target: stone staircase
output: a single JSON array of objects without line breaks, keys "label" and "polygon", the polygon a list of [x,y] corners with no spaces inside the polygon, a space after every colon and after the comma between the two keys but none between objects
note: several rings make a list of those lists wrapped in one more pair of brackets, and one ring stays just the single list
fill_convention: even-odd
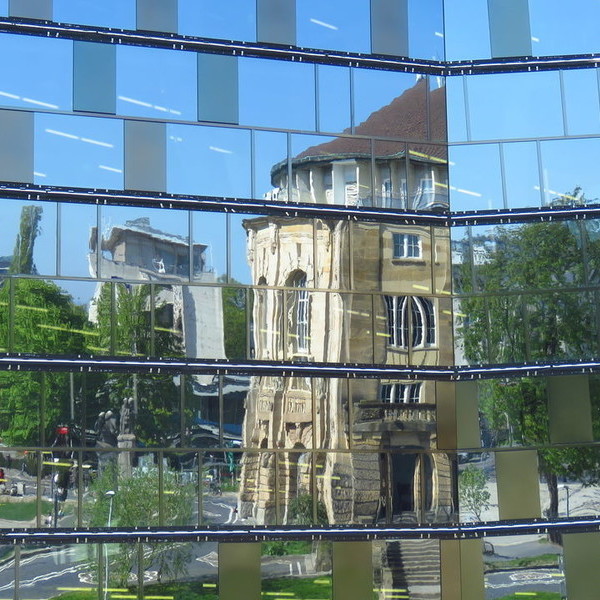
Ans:
[{"label": "stone staircase", "polygon": [[387,543],[382,554],[382,570],[380,600],[407,598],[411,600],[438,600],[441,592],[440,583],[440,561],[439,542],[435,540],[411,540],[401,540]]}]

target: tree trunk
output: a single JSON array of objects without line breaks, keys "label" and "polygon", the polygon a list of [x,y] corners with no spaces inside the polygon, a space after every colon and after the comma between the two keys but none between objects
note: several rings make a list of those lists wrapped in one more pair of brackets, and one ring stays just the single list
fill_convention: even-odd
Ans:
[{"label": "tree trunk", "polygon": [[[559,517],[558,483],[556,474],[548,472],[544,472],[545,477],[550,499],[550,503],[547,514],[547,519],[555,519]],[[553,543],[562,545],[562,537],[560,533],[552,530],[549,534],[549,540]]]}]

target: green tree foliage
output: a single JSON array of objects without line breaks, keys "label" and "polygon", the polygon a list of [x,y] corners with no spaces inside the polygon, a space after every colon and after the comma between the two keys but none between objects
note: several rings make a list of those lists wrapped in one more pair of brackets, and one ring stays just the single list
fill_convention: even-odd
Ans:
[{"label": "green tree foliage", "polygon": [[487,488],[488,477],[484,471],[472,465],[469,465],[459,473],[458,487],[459,493],[459,500],[461,507],[472,513],[477,521],[481,521],[482,512],[488,509],[490,505],[489,501],[491,496]]},{"label": "green tree foliage", "polygon": [[[191,525],[193,516],[194,496],[194,484],[182,484],[177,478],[177,474],[167,468],[163,468],[162,485],[162,498],[158,497],[161,487],[158,468],[144,469],[135,469],[130,477],[119,475],[118,467],[113,464],[103,470],[91,488],[89,497],[84,507],[86,520],[91,527],[107,527],[110,513],[111,526],[131,527]],[[191,557],[191,548],[189,543],[163,542],[165,543],[144,545],[141,557],[143,570],[153,569],[158,571],[158,581],[172,580],[185,573],[187,564]],[[110,580],[120,586],[126,586],[132,575],[137,573],[140,556],[136,545],[124,543],[119,545],[117,555],[109,557],[110,563]],[[105,493],[110,490],[115,491],[112,501],[112,512],[110,499]]]},{"label": "green tree foliage", "polygon": [[[587,266],[593,269],[600,257],[600,242],[592,237],[584,226],[576,227],[561,223],[536,223],[495,229],[493,238],[495,249],[476,267],[468,263],[462,265],[459,275],[466,291],[475,288],[498,294],[493,296],[471,296],[462,300],[460,311],[465,315],[462,330],[465,356],[473,363],[501,363],[538,360],[546,361],[586,357],[595,354],[596,341],[589,331],[595,331],[596,306],[588,294],[581,292],[561,292],[560,289],[585,284],[585,265],[582,256],[584,246],[588,257]],[[529,446],[543,446],[549,443],[549,422],[545,380],[522,378],[513,380],[495,380],[479,383],[480,405],[484,421],[493,433],[493,445],[505,443]],[[538,453],[540,474],[546,482],[550,496],[549,517],[558,517],[558,477],[567,476],[580,480],[584,485],[598,482],[600,478],[600,464],[598,451],[592,448],[541,448]],[[598,430],[599,415],[595,414],[595,426]]]},{"label": "green tree foliage", "polygon": [[[227,358],[246,358],[247,332],[247,309],[246,292],[245,288],[239,287],[223,287],[221,292],[222,296],[225,354]],[[222,276],[218,278],[218,282],[226,282],[226,276]],[[238,281],[232,280],[231,283],[236,284]]]},{"label": "green tree foliage", "polygon": [[[19,352],[72,355],[84,353],[89,339],[93,334],[89,328],[85,309],[74,304],[73,299],[54,283],[38,279],[20,278],[7,278],[0,286],[0,337],[8,349]],[[37,444],[46,433],[46,439],[50,439],[52,429],[69,414],[69,374],[50,374],[5,372],[0,372],[0,431],[5,443],[17,445]],[[22,211],[20,225],[10,272],[16,274],[35,274],[36,270],[33,260],[33,251],[43,208],[36,206],[25,206]]]},{"label": "green tree foliage", "polygon": [[[169,286],[143,284],[134,286],[123,283],[104,284],[96,300],[96,309],[100,347],[111,354],[130,356],[183,356],[182,332],[173,323],[171,298],[174,290]],[[142,442],[148,444],[161,442],[163,438],[179,428],[180,378],[175,378],[171,375],[137,375],[116,373],[109,375],[100,386],[96,394],[97,408],[104,410],[109,408],[118,410],[124,398],[137,397],[138,410],[135,433]],[[154,309],[154,327],[151,315]]]}]

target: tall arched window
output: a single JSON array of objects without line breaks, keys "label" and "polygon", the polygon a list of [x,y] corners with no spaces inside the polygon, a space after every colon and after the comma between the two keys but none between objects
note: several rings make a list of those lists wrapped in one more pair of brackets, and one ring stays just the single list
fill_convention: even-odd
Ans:
[{"label": "tall arched window", "polygon": [[309,351],[310,327],[309,298],[308,290],[306,289],[307,283],[307,276],[302,270],[296,270],[288,278],[287,285],[296,289],[287,292],[288,332],[288,337],[291,341],[292,350],[293,354],[302,355],[308,355]]}]

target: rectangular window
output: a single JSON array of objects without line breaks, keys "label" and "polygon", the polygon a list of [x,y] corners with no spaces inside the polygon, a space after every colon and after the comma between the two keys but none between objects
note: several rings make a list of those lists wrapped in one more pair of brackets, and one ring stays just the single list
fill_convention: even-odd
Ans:
[{"label": "rectangular window", "polygon": [[418,235],[393,233],[393,258],[422,258],[420,237]]},{"label": "rectangular window", "polygon": [[421,390],[421,383],[392,383],[382,384],[380,387],[380,394],[379,399],[381,403],[416,403],[420,402]]}]

